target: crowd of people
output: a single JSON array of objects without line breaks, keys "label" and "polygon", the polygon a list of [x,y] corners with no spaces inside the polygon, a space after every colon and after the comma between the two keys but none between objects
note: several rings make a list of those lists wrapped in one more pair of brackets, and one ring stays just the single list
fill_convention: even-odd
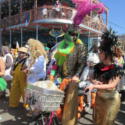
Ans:
[{"label": "crowd of people", "polygon": [[[14,108],[18,107],[19,102],[22,95],[23,101],[23,108],[29,107],[24,100],[25,96],[25,89],[29,83],[33,84],[38,81],[42,81],[48,79],[54,83],[59,81],[59,90],[65,92],[65,97],[63,103],[60,107],[55,113],[57,117],[60,121],[62,125],[76,125],[78,122],[78,112],[82,112],[84,110],[84,106],[81,102],[79,106],[79,102],[78,93],[79,93],[78,88],[82,88],[85,87],[85,90],[81,92],[88,95],[88,109],[91,105],[91,91],[95,89],[96,91],[96,96],[94,110],[94,114],[93,125],[113,125],[118,112],[120,107],[120,97],[118,92],[117,87],[119,80],[124,74],[122,67],[123,63],[122,59],[122,66],[117,63],[115,64],[123,54],[120,48],[118,48],[117,36],[115,34],[111,29],[109,31],[107,30],[103,33],[100,46],[95,49],[99,52],[97,53],[90,53],[87,60],[87,52],[85,51],[85,47],[83,43],[80,39],[80,31],[78,27],[85,16],[81,15],[81,13],[77,13],[74,19],[73,24],[68,26],[65,32],[64,40],[59,43],[52,48],[53,50],[50,55],[48,46],[45,48],[42,43],[38,40],[33,39],[29,39],[26,46],[18,49],[18,57],[13,60],[13,58],[9,51],[8,47],[4,46],[1,48],[0,67],[0,94],[1,92],[4,96],[7,83],[10,91],[9,102],[9,107]],[[98,12],[104,12],[103,5],[99,4],[95,9],[99,8],[101,10]],[[33,113],[29,112],[27,116],[31,117]],[[88,66],[86,65],[86,61],[88,62]],[[80,7],[83,5],[77,5]],[[79,17],[81,17],[79,21]]]},{"label": "crowd of people", "polygon": [[[49,53],[49,48],[44,46],[40,41],[33,39],[29,39],[26,46],[18,49],[18,57],[14,60],[7,46],[2,46],[1,50],[0,65],[0,88],[1,92],[5,97],[5,89],[7,84],[10,91],[9,102],[9,106],[13,108],[17,107],[22,95],[23,101],[23,107],[29,107],[24,101],[25,97],[25,92],[24,90],[28,83],[32,83],[33,84],[38,81],[42,81],[47,79],[54,81],[57,78],[61,77],[62,81],[59,88],[61,91],[65,91],[66,94],[65,97],[64,105],[60,107],[60,110],[55,112],[57,116],[63,124],[71,125],[69,124],[75,125],[78,119],[77,114],[78,116],[78,107],[79,103],[75,100],[78,100],[78,88],[85,88],[85,92],[87,89],[89,90],[88,97],[89,98],[87,103],[89,110],[91,106],[91,91],[96,89],[96,100],[94,110],[95,108],[94,115],[94,125],[101,124],[108,124],[112,125],[117,115],[118,111],[120,107],[120,97],[117,91],[117,85],[120,78],[123,74],[122,68],[124,62],[120,63],[117,63],[116,59],[117,60],[122,57],[122,51],[118,48],[114,46],[115,45],[117,45],[117,40],[116,36],[109,31],[105,31],[102,37],[102,43],[100,47],[98,47],[98,53],[90,53],[88,57],[85,53],[84,45],[81,40],[77,37],[79,33],[79,31],[75,29],[76,27],[72,31],[72,24],[67,30],[65,36],[65,40],[56,45],[52,48],[54,52]],[[57,66],[56,73],[53,75],[55,79],[49,79],[51,77],[46,77],[52,75],[52,69],[53,65]],[[71,38],[72,36],[72,42],[68,42],[67,36]],[[116,40],[114,44],[113,46],[112,42],[114,37]],[[26,115],[31,117],[32,113],[31,112]],[[112,38],[108,38],[109,33],[113,38]],[[110,45],[107,49],[107,44],[112,44]],[[111,43],[107,43],[110,39]],[[86,60],[88,65],[86,68]],[[67,83],[63,82],[67,79]],[[78,32],[73,32],[76,30]]]}]

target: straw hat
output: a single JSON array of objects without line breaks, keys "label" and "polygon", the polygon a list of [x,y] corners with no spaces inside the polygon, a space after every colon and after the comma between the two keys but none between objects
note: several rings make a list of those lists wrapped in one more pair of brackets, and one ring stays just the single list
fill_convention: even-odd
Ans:
[{"label": "straw hat", "polygon": [[27,48],[23,47],[22,47],[18,49],[18,52],[23,52],[28,54],[28,52]]}]

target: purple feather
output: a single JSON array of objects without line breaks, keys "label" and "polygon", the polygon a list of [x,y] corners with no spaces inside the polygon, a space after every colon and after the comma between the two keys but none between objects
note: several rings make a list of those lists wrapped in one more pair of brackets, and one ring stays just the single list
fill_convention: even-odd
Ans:
[{"label": "purple feather", "polygon": [[100,2],[96,3],[91,3],[91,0],[73,0],[73,4],[76,4],[77,10],[77,12],[75,16],[73,21],[75,26],[79,26],[82,22],[85,16],[91,11],[96,9],[100,9],[98,11],[98,14],[100,14],[104,12],[105,10],[104,4]]}]

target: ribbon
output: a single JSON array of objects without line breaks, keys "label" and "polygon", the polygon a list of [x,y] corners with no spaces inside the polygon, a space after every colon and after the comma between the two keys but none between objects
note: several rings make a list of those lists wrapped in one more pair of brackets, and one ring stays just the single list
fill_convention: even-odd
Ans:
[{"label": "ribbon", "polygon": [[99,64],[99,69],[102,71],[108,71],[109,69],[113,69],[114,67],[114,65],[112,64],[108,66],[100,65]]},{"label": "ribbon", "polygon": [[52,119],[54,115],[54,114],[53,110],[52,113],[49,123],[49,125],[51,125]]}]

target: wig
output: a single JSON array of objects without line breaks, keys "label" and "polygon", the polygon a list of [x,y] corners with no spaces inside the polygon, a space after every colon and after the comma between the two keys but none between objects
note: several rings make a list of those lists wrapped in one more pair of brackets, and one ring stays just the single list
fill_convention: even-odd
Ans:
[{"label": "wig", "polygon": [[33,39],[29,39],[28,42],[30,54],[31,59],[35,60],[37,58],[42,55],[43,55],[46,61],[47,64],[48,62],[47,54],[44,47],[44,46],[40,41]]},{"label": "wig", "polygon": [[95,3],[91,3],[91,0],[73,0],[73,4],[76,4],[77,10],[77,12],[74,18],[73,22],[75,26],[79,26],[82,22],[85,17],[89,12],[93,10],[98,9],[98,12],[96,13],[100,14],[104,12],[105,10],[104,4],[100,2]]}]

